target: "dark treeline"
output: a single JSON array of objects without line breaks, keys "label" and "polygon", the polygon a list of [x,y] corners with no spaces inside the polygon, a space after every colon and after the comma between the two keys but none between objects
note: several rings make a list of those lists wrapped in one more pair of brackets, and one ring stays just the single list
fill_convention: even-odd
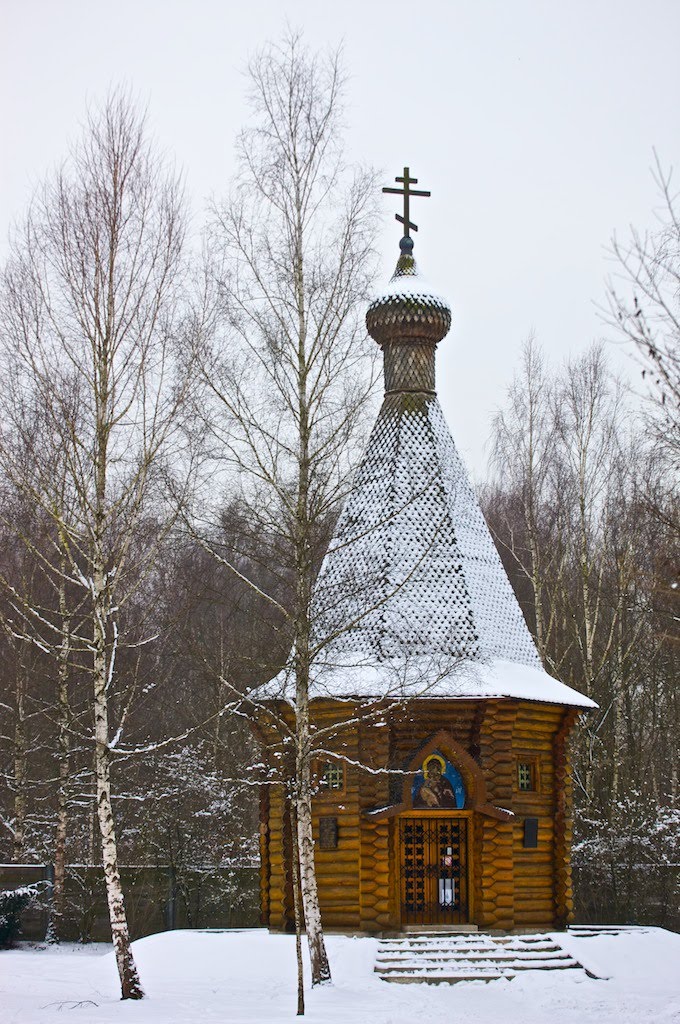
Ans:
[{"label": "dark treeline", "polygon": [[[257,860],[257,749],[247,723],[233,712],[240,695],[271,676],[285,658],[289,641],[283,628],[254,590],[191,540],[173,535],[164,546],[134,599],[121,613],[121,632],[142,638],[139,645],[120,646],[109,696],[112,720],[124,720],[123,741],[112,737],[112,792],[118,835],[118,855],[123,864],[172,866],[180,879],[183,870]],[[97,864],[101,857],[92,751],[93,711],[87,651],[72,639],[66,674],[60,675],[60,646],[49,645],[50,622],[59,618],[59,586],[46,575],[39,551],[50,539],[37,533],[29,534],[35,553],[18,544],[8,528],[1,539],[0,572],[6,583],[1,609],[3,629],[0,639],[2,737],[0,861],[56,864],[55,914],[74,917],[74,908],[61,906],[64,864]],[[244,511],[226,506],[215,544],[255,579],[287,601],[290,588],[260,563],[267,541],[244,533]],[[66,587],[66,603],[73,611],[72,638],[78,637],[77,600]],[[258,559],[249,558],[248,545],[257,547]]]}]

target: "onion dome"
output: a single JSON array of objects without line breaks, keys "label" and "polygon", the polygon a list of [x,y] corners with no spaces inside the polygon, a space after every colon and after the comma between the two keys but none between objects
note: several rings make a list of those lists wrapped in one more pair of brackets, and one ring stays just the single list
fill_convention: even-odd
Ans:
[{"label": "onion dome", "polygon": [[400,241],[401,253],[394,273],[388,285],[378,293],[369,307],[366,317],[367,328],[371,337],[382,346],[387,342],[410,338],[426,341],[435,344],[442,340],[448,332],[451,324],[451,310],[446,300],[432,291],[418,269],[413,253],[413,240],[407,236]]},{"label": "onion dome", "polygon": [[413,254],[413,240],[407,236],[400,241],[401,253],[394,274],[387,286],[378,293],[369,307],[366,317],[367,330],[372,338],[381,345],[384,355],[385,394],[389,395],[403,393],[435,394],[435,348],[448,332],[451,324],[451,311],[447,301],[432,290],[419,272]]}]

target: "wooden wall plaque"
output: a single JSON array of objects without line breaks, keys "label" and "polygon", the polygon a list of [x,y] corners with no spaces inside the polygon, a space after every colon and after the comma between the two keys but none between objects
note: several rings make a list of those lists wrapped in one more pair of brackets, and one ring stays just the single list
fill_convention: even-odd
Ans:
[{"label": "wooden wall plaque", "polygon": [[323,816],[319,818],[319,848],[322,850],[335,850],[338,846],[338,819],[334,816]]},{"label": "wooden wall plaque", "polygon": [[538,818],[534,817],[527,817],[524,821],[524,840],[523,844],[524,848],[538,848]]}]

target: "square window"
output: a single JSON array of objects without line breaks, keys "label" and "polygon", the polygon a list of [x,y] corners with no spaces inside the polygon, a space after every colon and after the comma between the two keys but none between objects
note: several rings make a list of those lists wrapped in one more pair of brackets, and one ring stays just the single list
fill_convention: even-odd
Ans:
[{"label": "square window", "polygon": [[342,764],[331,762],[327,762],[321,766],[321,770],[319,774],[319,789],[327,791],[341,791],[344,787],[344,769]]}]

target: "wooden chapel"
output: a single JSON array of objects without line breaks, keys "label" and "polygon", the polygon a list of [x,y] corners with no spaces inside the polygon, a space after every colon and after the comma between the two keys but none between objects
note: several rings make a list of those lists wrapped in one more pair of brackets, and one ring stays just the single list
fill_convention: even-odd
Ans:
[{"label": "wooden chapel", "polygon": [[[577,717],[594,703],[546,674],[443,416],[435,391],[435,351],[451,324],[450,306],[425,283],[414,261],[408,203],[412,180],[406,167],[403,179],[404,207],[404,231],[395,275],[367,309],[367,329],[383,352],[385,397],[316,583],[316,619],[333,639],[324,649],[309,690],[314,727],[325,730],[314,801],[315,857],[323,924],[328,929],[382,933],[413,927],[480,928],[505,931],[564,928],[572,914],[570,736]],[[267,785],[261,791],[261,894],[263,922],[275,931],[293,928],[290,830],[283,787]],[[271,687],[270,701],[285,716],[286,694]]]}]

